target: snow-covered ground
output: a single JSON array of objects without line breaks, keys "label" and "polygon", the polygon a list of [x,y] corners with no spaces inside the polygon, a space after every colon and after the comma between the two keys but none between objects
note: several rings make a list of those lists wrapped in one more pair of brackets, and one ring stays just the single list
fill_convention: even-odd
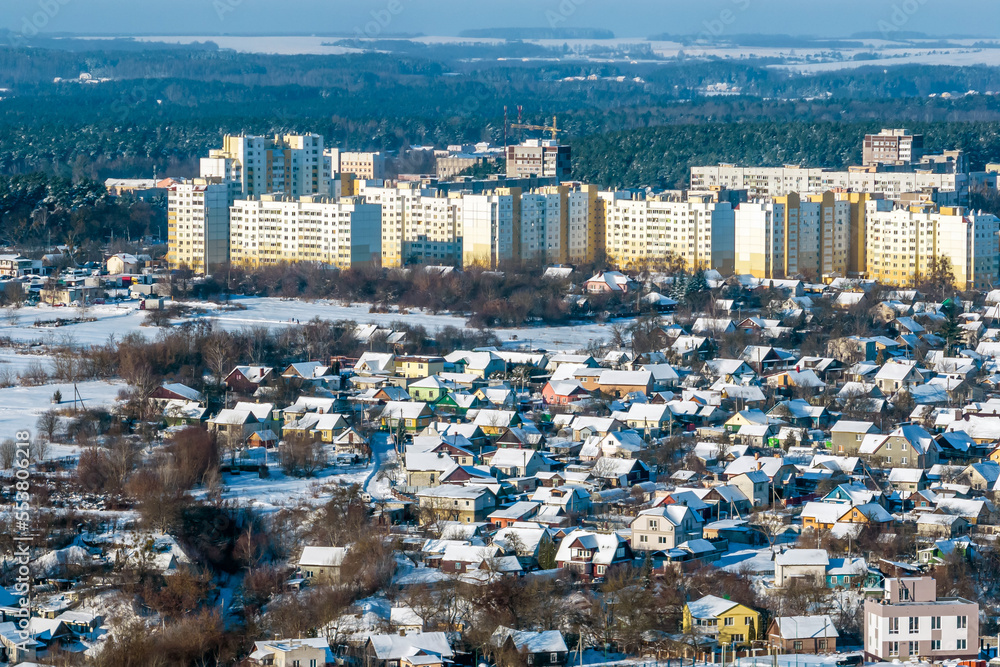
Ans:
[{"label": "snow-covered ground", "polygon": [[[394,322],[423,326],[432,334],[448,326],[466,329],[466,318],[460,315],[431,313],[415,310],[404,313],[369,313],[370,304],[343,304],[330,300],[309,301],[293,299],[245,297],[234,297],[230,303],[243,305],[246,310],[238,310],[210,303],[190,302],[186,305],[205,310],[184,319],[190,321],[209,320],[222,329],[235,330],[256,326],[281,327],[307,321],[315,317],[326,320],[352,320],[360,324],[376,324],[388,326]],[[77,345],[93,345],[106,343],[112,336],[119,338],[134,330],[150,337],[156,334],[158,328],[145,326],[146,312],[138,309],[138,302],[127,303],[92,306],[87,309],[86,316],[97,320],[58,327],[34,327],[36,321],[79,317],[79,310],[72,308],[55,308],[44,305],[22,308],[16,313],[17,323],[8,322],[6,316],[0,324],[0,337],[8,337],[17,342],[38,342],[56,344],[67,341]],[[515,340],[529,341],[534,345],[557,349],[576,349],[584,347],[593,340],[601,341],[608,337],[608,326],[601,324],[582,324],[578,325],[536,327],[516,329],[502,328],[494,331],[502,341]]]},{"label": "snow-covered ground", "polygon": [[[28,430],[37,438],[36,422],[42,413],[52,408],[69,409],[73,408],[74,385],[62,383],[30,387],[10,387],[0,389],[0,440],[13,439],[19,430]],[[90,381],[78,383],[76,388],[82,400],[82,407],[110,407],[115,401],[119,392],[125,385],[121,382]],[[75,455],[79,451],[79,447],[54,444],[48,449],[47,458],[58,458]],[[62,402],[58,407],[51,404],[51,397],[57,389],[62,395]]]}]

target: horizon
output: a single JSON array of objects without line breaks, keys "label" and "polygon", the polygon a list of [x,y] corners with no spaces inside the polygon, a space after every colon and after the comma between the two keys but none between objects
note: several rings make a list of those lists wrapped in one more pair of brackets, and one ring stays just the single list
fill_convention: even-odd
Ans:
[{"label": "horizon", "polygon": [[[504,3],[478,3],[474,10],[459,0],[363,0],[346,7],[316,0],[293,0],[290,10],[277,15],[266,0],[177,0],[169,5],[143,6],[120,0],[8,0],[9,8],[0,19],[0,29],[19,31],[29,25],[49,36],[140,37],[171,36],[334,36],[358,34],[373,20],[378,28],[376,36],[390,38],[395,35],[457,37],[464,31],[491,28],[598,28],[612,31],[617,39],[634,39],[663,34],[686,36],[709,31],[716,37],[740,35],[783,35],[821,39],[844,39],[859,34],[901,35],[921,32],[928,38],[992,38],[989,34],[975,35],[968,32],[968,17],[975,14],[977,26],[1000,22],[1000,6],[987,0],[963,0],[957,12],[955,0],[843,0],[839,4],[803,7],[799,0],[707,0],[695,6],[676,0],[633,0],[628,11],[610,0],[552,0],[540,3],[527,0],[510,0]],[[323,29],[301,30],[304,21]]]}]

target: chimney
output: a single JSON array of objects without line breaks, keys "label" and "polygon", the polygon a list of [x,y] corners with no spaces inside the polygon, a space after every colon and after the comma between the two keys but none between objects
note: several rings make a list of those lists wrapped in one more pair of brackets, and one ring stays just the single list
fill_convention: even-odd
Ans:
[{"label": "chimney", "polygon": [[760,456],[760,453],[758,452],[757,451],[754,455],[755,460],[759,460]]}]

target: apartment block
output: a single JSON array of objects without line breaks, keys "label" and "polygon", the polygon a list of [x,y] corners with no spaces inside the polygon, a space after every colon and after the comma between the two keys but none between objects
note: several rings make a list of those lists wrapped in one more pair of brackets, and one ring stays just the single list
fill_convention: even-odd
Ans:
[{"label": "apartment block", "polygon": [[632,196],[626,192],[600,192],[599,197],[603,204],[601,214],[605,231],[605,253],[610,263],[622,268],[632,268],[662,261],[672,255],[682,260],[688,269],[716,269],[726,274],[733,270],[735,250],[735,223],[734,210],[728,202],[714,202],[710,196],[690,196],[683,198],[668,195]]},{"label": "apartment block", "polygon": [[185,267],[199,273],[207,273],[227,264],[229,260],[229,223],[230,185],[219,179],[195,179],[190,183],[172,185],[168,192],[168,266],[173,269]]},{"label": "apartment block", "polygon": [[936,582],[932,577],[886,578],[883,598],[877,600],[867,599],[864,606],[864,651],[868,661],[887,661],[911,659],[927,662],[960,659],[975,659],[979,652],[979,605],[960,597],[938,597]]},{"label": "apartment block", "polygon": [[930,169],[917,171],[885,171],[876,166],[854,167],[846,171],[836,171],[820,168],[806,168],[795,166],[776,167],[739,167],[728,163],[716,166],[691,168],[691,190],[727,189],[732,190],[746,190],[751,198],[785,196],[793,193],[814,194],[834,190],[871,194],[898,201],[907,193],[921,193],[939,205],[962,205],[968,202],[970,188],[991,183],[990,175],[985,172],[964,173],[960,172],[940,173]]},{"label": "apartment block", "polygon": [[875,210],[874,202],[868,202],[866,259],[868,277],[890,285],[911,285],[929,272],[932,259],[939,256],[949,258],[957,287],[962,290],[988,288],[996,282],[1000,269],[998,254],[1000,248],[1000,219],[993,215],[966,211],[960,208],[944,207],[938,209],[932,205],[898,207],[892,210]]},{"label": "apartment block", "polygon": [[515,259],[515,239],[519,239],[519,234],[516,229],[520,214],[520,190],[516,188],[498,189],[495,193],[467,195],[461,196],[462,266],[480,266],[488,268],[497,268],[501,263]]},{"label": "apartment block", "polygon": [[358,180],[380,180],[385,178],[386,168],[386,157],[379,152],[340,151],[339,156],[339,168],[336,173],[345,173],[354,175]]},{"label": "apartment block", "polygon": [[295,197],[316,194],[331,195],[331,173],[328,162],[324,157],[324,137],[315,134],[266,136],[226,135],[223,140],[223,148],[210,151],[210,156],[199,161],[201,178],[216,178],[231,185],[231,201],[241,197],[277,193],[281,193]]},{"label": "apartment block", "polygon": [[230,255],[232,263],[252,267],[274,265],[285,262],[312,262],[332,265],[344,269],[381,263],[382,211],[379,206],[367,203],[361,197],[336,199],[320,196],[294,198],[283,195],[264,195],[235,201],[230,210]]},{"label": "apartment block", "polygon": [[880,164],[899,165],[909,165],[915,162],[919,162],[923,156],[923,149],[924,139],[923,135],[915,135],[905,129],[883,129],[880,133],[865,135],[863,146],[863,164],[867,166]]},{"label": "apartment block", "polygon": [[571,150],[569,145],[560,145],[557,141],[549,140],[528,140],[519,145],[507,147],[507,153],[506,172],[508,177],[522,177],[531,176],[554,177],[558,180],[568,180],[571,176]]}]

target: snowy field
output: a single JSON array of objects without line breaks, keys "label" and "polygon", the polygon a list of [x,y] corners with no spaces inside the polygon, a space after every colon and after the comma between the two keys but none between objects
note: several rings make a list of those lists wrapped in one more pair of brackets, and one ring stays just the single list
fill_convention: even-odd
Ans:
[{"label": "snowy field", "polygon": [[[262,479],[257,474],[243,472],[237,476],[226,472],[222,480],[224,487],[222,494],[223,499],[237,500],[264,512],[269,512],[292,507],[302,502],[317,506],[329,500],[329,491],[332,486],[345,486],[356,484],[375,499],[383,499],[391,496],[389,481],[376,479],[381,466],[395,459],[395,453],[388,441],[388,434],[379,432],[373,436],[372,445],[374,460],[366,466],[329,466],[317,472],[314,477],[297,478],[285,475],[276,463],[275,452],[268,453],[262,448],[252,448],[246,457],[256,462],[268,461],[270,477]],[[332,448],[328,451],[329,459],[333,460]]]},{"label": "snowy field", "polygon": [[[18,430],[28,430],[35,436],[38,417],[44,412],[57,406],[51,405],[51,397],[57,389],[62,395],[62,402],[58,407],[62,409],[73,408],[73,384],[50,384],[36,387],[12,387],[0,389],[0,440],[13,439]],[[119,392],[125,385],[120,382],[91,381],[78,383],[76,388],[83,400],[82,407],[110,407],[115,401]],[[52,445],[48,453],[48,458],[60,458],[77,454],[80,448],[74,446]]]},{"label": "snowy field", "polygon": [[[352,320],[360,324],[378,324],[386,326],[398,321],[423,326],[432,334],[448,326],[466,329],[466,318],[459,315],[430,313],[412,310],[407,313],[369,313],[369,304],[343,305],[337,302],[323,300],[311,302],[297,299],[234,297],[230,303],[246,305],[246,310],[232,310],[212,303],[192,302],[186,304],[207,311],[185,319],[192,321],[207,320],[228,331],[257,326],[276,327],[305,322],[315,317],[327,320]],[[17,323],[8,322],[6,316],[0,324],[0,337],[9,337],[17,342],[53,344],[68,340],[77,345],[105,344],[112,336],[119,338],[132,331],[138,331],[149,337],[156,335],[158,328],[145,326],[146,312],[138,310],[138,302],[128,302],[123,304],[90,306],[85,314],[98,320],[56,327],[35,327],[34,322],[78,317],[80,313],[76,308],[55,308],[44,305],[22,308],[16,313]],[[502,341],[519,340],[552,349],[576,349],[584,347],[592,340],[605,340],[609,334],[607,325],[595,324],[513,329],[496,329],[495,333]],[[4,358],[0,355],[0,368]]]}]

